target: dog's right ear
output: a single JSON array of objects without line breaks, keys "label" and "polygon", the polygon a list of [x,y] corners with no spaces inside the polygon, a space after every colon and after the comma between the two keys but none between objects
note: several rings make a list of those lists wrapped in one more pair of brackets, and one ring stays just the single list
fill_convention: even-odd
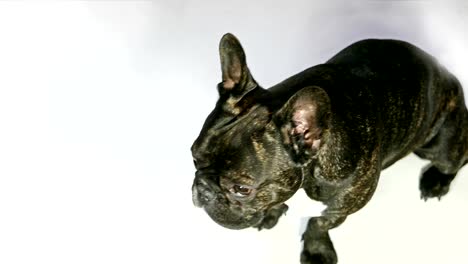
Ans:
[{"label": "dog's right ear", "polygon": [[222,83],[218,84],[220,94],[229,93],[236,96],[241,96],[256,87],[257,84],[251,75],[246,63],[246,57],[243,49],[240,43],[234,35],[227,33],[222,38],[219,45],[219,49],[222,71]]},{"label": "dog's right ear", "polygon": [[283,143],[292,156],[292,159],[299,164],[306,164],[315,155],[322,145],[322,136],[324,131],[328,129],[330,117],[330,103],[328,95],[322,88],[315,86],[310,86],[301,89],[290,98],[274,116],[274,121],[280,129],[282,136]]}]

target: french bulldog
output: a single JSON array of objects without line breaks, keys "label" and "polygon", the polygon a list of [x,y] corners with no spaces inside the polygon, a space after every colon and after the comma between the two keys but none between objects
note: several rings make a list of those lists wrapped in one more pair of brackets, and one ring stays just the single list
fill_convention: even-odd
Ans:
[{"label": "french bulldog", "polygon": [[362,208],[371,198],[376,188],[381,171],[411,153],[430,161],[429,166],[422,170],[419,187],[422,199],[439,198],[448,193],[451,182],[468,159],[468,114],[460,82],[430,55],[409,43],[396,40],[366,39],[348,46],[325,63],[309,68],[266,90],[256,82],[247,66],[244,50],[236,37],[228,33],[221,38],[219,49],[223,81],[218,84],[219,99],[213,111],[209,115],[191,149],[196,170],[192,191],[194,204],[203,208],[216,223],[231,229],[241,229],[251,227],[262,229],[272,228],[289,207],[284,203],[301,187],[311,199],[323,202],[326,206],[320,217],[311,217],[303,235],[303,248],[300,258],[301,263],[337,264],[337,256],[328,231],[340,225],[351,214]]}]

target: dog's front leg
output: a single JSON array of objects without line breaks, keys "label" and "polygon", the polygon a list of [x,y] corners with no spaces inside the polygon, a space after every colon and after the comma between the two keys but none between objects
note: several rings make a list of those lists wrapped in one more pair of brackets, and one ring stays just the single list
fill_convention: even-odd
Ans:
[{"label": "dog's front leg", "polygon": [[329,230],[338,226],[345,221],[346,217],[362,208],[371,198],[376,188],[380,171],[380,164],[376,160],[371,158],[360,162],[356,169],[351,182],[345,186],[339,188],[337,194],[327,202],[327,207],[320,217],[314,217],[310,218],[306,229],[303,235],[304,247],[301,256],[301,264],[333,264],[337,263],[337,255],[329,235]]},{"label": "dog's front leg", "polygon": [[314,217],[309,220],[306,230],[303,235],[304,248],[301,254],[301,264],[333,264],[337,263],[337,255],[329,235],[328,230],[341,224],[346,219],[346,215],[340,214],[324,214],[320,217]]}]

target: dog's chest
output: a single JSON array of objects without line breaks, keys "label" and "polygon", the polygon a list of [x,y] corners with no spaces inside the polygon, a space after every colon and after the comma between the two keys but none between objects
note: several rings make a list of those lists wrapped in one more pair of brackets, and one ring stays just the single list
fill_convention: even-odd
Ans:
[{"label": "dog's chest", "polygon": [[321,169],[317,167],[313,168],[310,174],[305,172],[305,176],[302,187],[306,193],[311,199],[322,202],[326,203],[330,199],[332,198],[344,182],[338,183],[327,181],[322,177],[322,173],[323,173]]}]

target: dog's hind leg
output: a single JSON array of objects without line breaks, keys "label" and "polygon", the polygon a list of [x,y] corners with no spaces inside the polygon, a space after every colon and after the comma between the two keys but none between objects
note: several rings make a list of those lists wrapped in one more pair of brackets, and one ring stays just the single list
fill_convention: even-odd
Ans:
[{"label": "dog's hind leg", "polygon": [[421,198],[425,200],[436,197],[440,200],[442,196],[448,193],[452,181],[455,177],[457,173],[468,161],[468,112],[462,98],[457,105],[447,116],[437,135],[428,143],[414,152],[420,157],[432,161],[422,172],[419,186],[421,194]]}]

